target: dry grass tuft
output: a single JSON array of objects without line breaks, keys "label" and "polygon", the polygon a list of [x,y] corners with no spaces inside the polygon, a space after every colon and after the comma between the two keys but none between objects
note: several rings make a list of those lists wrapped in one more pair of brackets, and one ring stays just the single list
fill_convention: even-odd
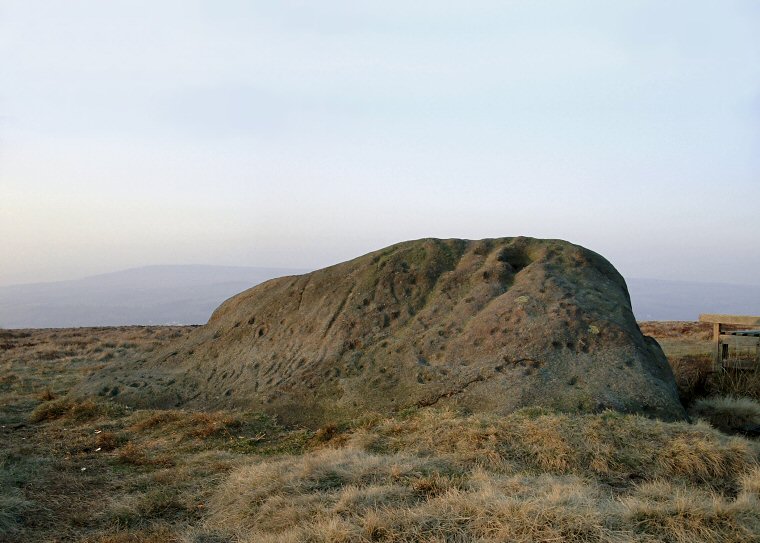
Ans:
[{"label": "dry grass tuft", "polygon": [[142,432],[175,422],[182,418],[182,412],[174,410],[165,410],[167,411],[145,412],[138,420],[138,421],[131,425],[130,430],[136,432]]},{"label": "dry grass tuft", "polygon": [[315,432],[314,439],[318,442],[324,443],[329,441],[335,437],[338,434],[339,430],[338,426],[334,424],[328,424],[321,427]]},{"label": "dry grass tuft", "polygon": [[678,487],[667,481],[655,481],[641,485],[632,496],[622,498],[623,521],[632,527],[632,531],[637,535],[643,535],[661,541],[671,541],[675,543],[691,543],[697,541],[732,542],[740,543],[758,540],[760,532],[760,503],[755,496],[743,494],[733,500],[714,493],[700,489]]},{"label": "dry grass tuft", "polygon": [[230,431],[240,427],[242,423],[239,418],[229,413],[217,412],[208,413],[198,412],[190,415],[185,426],[187,435],[201,439],[205,439],[216,436],[231,436]]},{"label": "dry grass tuft", "polygon": [[114,417],[124,413],[124,409],[116,404],[108,403],[96,402],[92,400],[79,400],[68,398],[63,398],[43,403],[33,410],[29,417],[30,422],[36,423],[64,418],[82,421],[95,419],[102,416]]},{"label": "dry grass tuft", "polygon": [[48,386],[39,396],[39,400],[44,402],[54,400],[56,397],[49,387]]},{"label": "dry grass tuft", "polygon": [[743,474],[739,479],[741,492],[740,497],[744,496],[747,497],[753,497],[756,499],[760,499],[760,466],[755,466],[755,467]]},{"label": "dry grass tuft", "polygon": [[70,407],[70,403],[64,400],[53,401],[55,402],[44,403],[38,406],[30,415],[29,420],[34,423],[57,419],[62,417],[67,414]]},{"label": "dry grass tuft", "polygon": [[744,397],[728,397],[703,398],[696,401],[691,410],[692,415],[707,421],[713,426],[724,432],[733,434],[742,433],[760,434],[760,403],[750,398]]},{"label": "dry grass tuft", "polygon": [[165,453],[150,455],[144,446],[137,445],[136,443],[130,441],[117,450],[117,458],[121,463],[136,466],[171,466],[175,465],[175,459]]},{"label": "dry grass tuft", "polygon": [[733,479],[735,470],[743,472],[753,465],[756,460],[756,451],[749,442],[739,439],[726,439],[706,430],[701,432],[697,431],[673,436],[664,442],[655,458],[656,467],[647,474],[648,479],[659,477],[674,477],[695,482],[705,482],[717,485]]},{"label": "dry grass tuft", "polygon": [[452,412],[424,410],[402,419],[384,419],[349,432],[348,445],[255,462],[232,471],[210,501],[208,528],[246,542],[417,541],[582,541],[586,542],[619,541],[751,541],[760,521],[758,447],[747,440],[727,437],[704,424],[666,423],[611,413],[599,415],[573,416],[530,410],[502,417],[483,415],[459,416]]},{"label": "dry grass tuft", "polygon": [[150,465],[146,452],[139,446],[132,442],[128,442],[118,450],[118,458],[120,462],[133,465]]},{"label": "dry grass tuft", "polygon": [[134,432],[144,432],[156,429],[166,432],[173,433],[181,437],[190,437],[202,439],[224,436],[229,437],[232,431],[240,428],[244,424],[240,417],[227,412],[191,412],[176,410],[165,410],[167,411],[149,412],[131,426],[130,430]]},{"label": "dry grass tuft", "polygon": [[114,433],[115,432],[106,431],[97,435],[95,442],[95,447],[105,451],[111,451],[126,443],[127,439],[126,435]]},{"label": "dry grass tuft", "polygon": [[712,371],[712,356],[708,354],[698,355],[691,354],[678,357],[671,357],[669,361],[673,372],[681,401],[685,405],[691,405],[695,400],[708,394],[710,390],[710,379]]},{"label": "dry grass tuft", "polygon": [[83,543],[181,543],[183,540],[176,532],[169,527],[162,527],[132,530],[124,530],[112,533],[89,537],[83,540]]},{"label": "dry grass tuft", "polygon": [[760,370],[756,371],[732,370],[723,370],[710,375],[709,390],[712,395],[721,396],[747,397],[760,402]]},{"label": "dry grass tuft", "polygon": [[425,410],[404,421],[388,419],[367,430],[357,429],[349,439],[351,443],[378,452],[408,451],[420,455],[440,456],[451,455],[458,459],[498,471],[525,470],[592,477],[603,476],[622,481],[639,478],[675,477],[686,481],[722,484],[732,477],[732,470],[742,470],[755,461],[757,450],[748,441],[726,436],[706,425],[691,425],[684,423],[665,423],[638,416],[608,412],[598,415],[574,415],[525,410],[502,417],[486,415],[458,416],[453,412]]}]

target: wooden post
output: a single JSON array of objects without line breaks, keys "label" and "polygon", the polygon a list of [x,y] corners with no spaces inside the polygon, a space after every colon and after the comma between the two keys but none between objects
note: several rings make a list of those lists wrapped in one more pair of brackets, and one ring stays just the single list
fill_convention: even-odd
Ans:
[{"label": "wooden post", "polygon": [[720,342],[721,328],[721,323],[713,323],[713,333],[714,351],[713,364],[712,371],[719,371],[724,366],[722,361],[723,355]]},{"label": "wooden post", "polygon": [[[760,327],[760,316],[749,316],[718,314],[700,314],[699,321],[713,324],[713,348],[714,356],[712,369],[715,371],[721,370],[724,366],[724,361],[728,356],[728,343],[724,343],[721,338],[724,325],[747,327]],[[731,344],[737,347],[744,344],[744,342],[732,336],[728,337]],[[757,346],[758,356],[758,363],[760,363],[760,344],[751,343]]]}]

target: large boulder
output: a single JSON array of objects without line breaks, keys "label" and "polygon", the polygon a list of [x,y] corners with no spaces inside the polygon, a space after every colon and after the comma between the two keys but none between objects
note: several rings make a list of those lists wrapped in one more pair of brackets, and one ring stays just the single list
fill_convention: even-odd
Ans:
[{"label": "large boulder", "polygon": [[570,412],[594,412],[609,409],[675,420],[685,418],[671,370],[657,342],[642,335],[633,315],[625,281],[609,262],[596,253],[564,241],[518,237],[475,241],[428,239],[406,242],[312,273],[270,280],[224,302],[203,327],[145,360],[125,361],[91,377],[86,386],[92,392],[108,393],[135,405],[237,407],[272,412],[291,422],[314,423],[349,418],[369,411],[382,413],[432,405],[505,413],[528,405]]}]

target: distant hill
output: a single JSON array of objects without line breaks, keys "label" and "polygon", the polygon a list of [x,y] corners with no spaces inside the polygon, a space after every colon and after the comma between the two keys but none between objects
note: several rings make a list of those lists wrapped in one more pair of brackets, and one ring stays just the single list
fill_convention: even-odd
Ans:
[{"label": "distant hill", "polygon": [[760,315],[760,285],[742,285],[659,280],[655,279],[632,278],[627,280],[634,312],[638,320],[697,320],[699,313],[714,313]]},{"label": "distant hill", "polygon": [[[282,268],[234,267],[192,265],[188,266],[150,266],[88,277],[78,280],[18,285],[0,287],[0,328],[29,328],[121,325],[130,324],[201,324],[206,322],[214,309],[224,300],[246,289],[272,278],[303,273],[308,270]],[[636,318],[640,320],[696,320],[699,313],[709,312],[745,314],[760,314],[760,286],[751,286],[632,278],[627,281]]]},{"label": "distant hill", "polygon": [[25,328],[103,326],[134,324],[201,324],[206,322],[214,309],[224,300],[242,291],[272,278],[302,273],[306,270],[280,268],[236,267],[190,265],[186,266],[150,266],[88,277],[77,280],[17,285],[0,287],[0,328]]}]

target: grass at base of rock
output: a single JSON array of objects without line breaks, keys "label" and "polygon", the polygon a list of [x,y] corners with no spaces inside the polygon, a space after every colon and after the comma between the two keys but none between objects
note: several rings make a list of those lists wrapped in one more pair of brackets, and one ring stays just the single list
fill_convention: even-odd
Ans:
[{"label": "grass at base of rock", "polygon": [[760,403],[750,398],[741,397],[724,396],[698,399],[694,404],[691,411],[692,415],[707,421],[716,428],[727,433],[739,433],[760,435]]},{"label": "grass at base of rock", "polygon": [[267,416],[232,412],[206,413],[136,410],[119,417],[80,418],[71,413],[22,428],[31,444],[18,443],[2,457],[3,530],[19,542],[50,538],[50,526],[70,540],[103,541],[312,541],[533,541],[537,540],[600,541],[750,541],[760,530],[760,445],[755,441],[725,435],[706,424],[667,423],[613,412],[580,416],[529,408],[506,416],[462,414],[444,410],[423,409],[397,417],[369,417],[350,426],[317,429],[284,428]]},{"label": "grass at base of rock", "polygon": [[238,541],[319,542],[344,541],[677,541],[755,541],[760,533],[758,443],[728,437],[704,424],[664,423],[635,416],[610,413],[582,417],[528,410],[503,417],[487,415],[464,416],[445,411],[423,410],[412,417],[383,419],[372,425],[348,431],[337,444],[291,455],[247,463],[233,470],[212,495],[206,533]]},{"label": "grass at base of rock", "polygon": [[[579,416],[528,408],[503,417],[424,408],[409,409],[392,417],[369,414],[345,424],[327,424],[317,429],[289,427],[262,413],[127,409],[106,397],[75,402],[66,395],[67,389],[105,356],[128,344],[148,348],[176,330],[97,329],[97,340],[83,330],[13,332],[15,347],[0,353],[0,541],[79,541],[97,543],[254,541],[258,542],[483,541],[691,542],[760,541],[760,441],[723,434],[706,422],[670,423],[611,412]],[[754,402],[709,399],[707,405],[722,417],[753,416]],[[718,424],[704,409],[699,416]]]}]

